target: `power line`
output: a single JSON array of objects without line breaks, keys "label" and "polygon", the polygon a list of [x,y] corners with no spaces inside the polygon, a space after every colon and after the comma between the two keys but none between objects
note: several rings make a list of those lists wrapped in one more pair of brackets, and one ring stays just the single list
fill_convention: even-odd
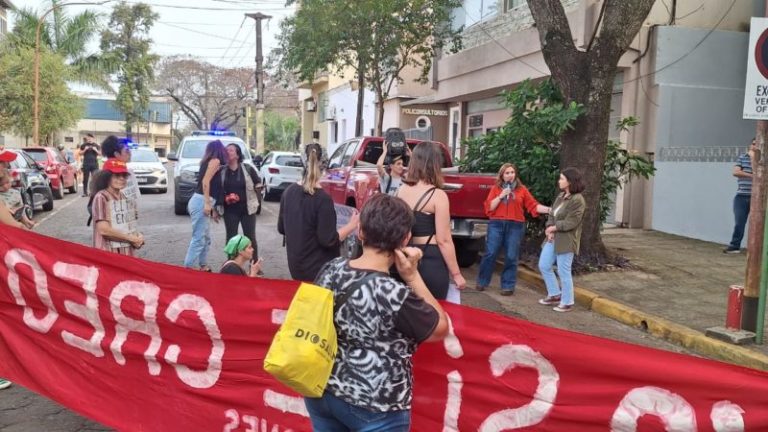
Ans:
[{"label": "power line", "polygon": [[678,63],[686,58],[705,42],[708,37],[715,31],[729,14],[736,2],[736,0],[732,0],[731,4],[723,15],[718,21],[702,38],[699,42],[688,51],[680,57],[672,62],[654,71],[647,74],[641,75],[625,82],[627,83],[642,79],[656,74]]},{"label": "power line", "polygon": [[244,16],[238,29],[235,35],[229,45],[224,52],[221,57],[222,59],[225,57],[229,50],[232,46],[239,35],[245,21],[247,17]]},{"label": "power line", "polygon": [[462,3],[461,7],[464,11],[465,15],[479,23],[479,27],[490,39],[510,56],[510,60],[517,61],[527,66],[545,76],[550,75],[548,72],[543,71],[523,60],[522,60],[520,56],[517,56],[509,51],[505,46],[492,36],[479,20],[477,20],[471,15],[469,13]]},{"label": "power line", "polygon": [[[221,11],[240,11],[244,12],[253,10],[253,7],[247,8],[235,8],[213,7],[189,6],[184,6],[152,3],[151,7],[192,10]],[[270,11],[284,11],[293,10],[293,7],[267,7],[259,6],[259,10]],[[129,4],[142,4],[141,2],[133,1],[125,1]]]}]

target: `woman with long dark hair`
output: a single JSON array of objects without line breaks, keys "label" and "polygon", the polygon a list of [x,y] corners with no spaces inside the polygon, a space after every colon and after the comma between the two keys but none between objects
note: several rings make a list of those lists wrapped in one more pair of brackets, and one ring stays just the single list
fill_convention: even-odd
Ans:
[{"label": "woman with long dark hair", "polygon": [[441,169],[444,155],[440,145],[433,142],[422,142],[413,149],[405,184],[398,189],[397,196],[405,201],[414,213],[411,244],[423,249],[423,257],[419,264],[419,271],[433,296],[440,300],[446,299],[451,278],[458,289],[465,289],[466,283],[457,261],[451,233],[448,195],[442,190],[443,180]]},{"label": "woman with long dark hair", "polygon": [[539,204],[524,185],[517,175],[517,167],[510,163],[506,163],[501,166],[495,183],[489,192],[484,204],[486,215],[490,218],[486,240],[486,251],[481,260],[477,280],[477,291],[483,291],[489,286],[499,251],[504,245],[505,259],[504,267],[501,276],[501,295],[507,296],[513,294],[516,286],[517,267],[520,244],[525,233],[525,214],[526,210],[532,217],[538,217],[539,213],[548,213],[548,208]]},{"label": "woman with long dark hair", "polygon": [[214,209],[216,198],[220,196],[221,182],[218,178],[220,167],[226,164],[228,157],[222,142],[218,139],[208,143],[203,157],[200,163],[196,190],[188,203],[187,208],[192,221],[192,236],[184,262],[184,266],[190,268],[197,268],[203,271],[211,271],[207,261],[207,257],[211,242],[209,217],[218,220],[218,215]]},{"label": "woman with long dark hair", "polygon": [[313,281],[324,264],[340,255],[340,243],[356,229],[359,217],[355,214],[346,225],[337,230],[337,222],[334,204],[330,196],[319,185],[322,174],[321,164],[322,156],[322,148],[316,143],[306,145],[305,151],[306,161],[304,176],[300,184],[293,184],[284,191],[281,198],[278,220],[278,233],[284,234],[289,268],[292,279],[304,281]]},{"label": "woman with long dark hair", "polygon": [[226,146],[228,158],[227,166],[223,169],[220,177],[222,189],[224,215],[223,216],[227,240],[238,234],[238,226],[242,227],[243,234],[249,239],[254,251],[254,262],[258,257],[258,246],[256,240],[256,215],[259,205],[259,199],[257,189],[260,183],[258,175],[253,167],[243,163],[244,159],[242,151],[238,145],[233,143]]},{"label": "woman with long dark hair", "polygon": [[[552,210],[548,218],[545,231],[546,239],[543,245],[539,260],[538,266],[546,285],[548,297],[538,300],[541,305],[556,305],[553,310],[559,312],[567,312],[571,310],[574,303],[573,285],[571,268],[574,257],[579,251],[583,217],[585,209],[585,201],[582,194],[585,187],[582,178],[581,172],[575,168],[566,168],[560,174],[558,184],[560,191],[552,206]],[[552,266],[557,263],[558,274],[560,278],[560,287]]]}]

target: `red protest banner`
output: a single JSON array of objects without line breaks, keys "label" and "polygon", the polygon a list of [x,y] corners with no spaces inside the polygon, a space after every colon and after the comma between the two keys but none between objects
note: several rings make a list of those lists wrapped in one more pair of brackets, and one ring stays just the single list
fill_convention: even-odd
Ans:
[{"label": "red protest banner", "polygon": [[[6,227],[0,227],[0,374],[97,421],[120,430],[163,431],[310,431],[302,400],[262,371],[263,358],[298,283],[203,273],[112,254]],[[543,431],[768,431],[768,373],[550,328],[462,306],[446,305],[454,331],[444,343],[422,345],[415,358],[415,388],[412,431],[493,431],[516,430]]]}]

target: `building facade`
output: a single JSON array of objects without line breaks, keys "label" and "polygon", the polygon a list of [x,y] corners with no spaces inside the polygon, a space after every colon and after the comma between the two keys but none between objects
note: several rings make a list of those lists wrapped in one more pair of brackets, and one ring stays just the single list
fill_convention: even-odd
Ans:
[{"label": "building facade", "polygon": [[[623,226],[647,228],[712,241],[727,243],[733,226],[732,203],[737,184],[730,172],[736,158],[746,147],[755,132],[755,122],[741,120],[750,16],[764,16],[765,1],[714,2],[705,0],[678,0],[670,10],[664,2],[657,1],[638,35],[620,61],[612,99],[612,120],[630,116],[637,117],[641,123],[626,134],[613,133],[629,150],[643,154],[654,161],[657,171],[653,179],[633,181],[616,194],[614,210],[609,221]],[[501,91],[511,89],[526,79],[539,79],[550,75],[541,51],[538,33],[525,0],[466,0],[453,14],[454,26],[464,26],[463,49],[456,53],[442,55],[435,63],[436,87],[435,102],[447,104],[449,113],[448,142],[458,156],[461,152],[461,139],[493,131],[503,125],[509,113],[498,96]],[[576,46],[585,50],[597,22],[602,2],[597,0],[563,0]]]},{"label": "building facade", "polygon": [[[58,139],[66,148],[73,148],[81,144],[84,136],[89,133],[93,134],[97,142],[100,142],[109,135],[126,136],[124,117],[114,102],[114,96],[105,94],[87,93],[78,94],[84,102],[85,108],[83,118],[79,120],[74,128],[60,132]],[[152,97],[147,111],[143,116],[142,121],[134,125],[132,132],[132,139],[135,143],[151,147],[161,156],[165,156],[170,152],[172,140],[172,104],[169,99],[162,97]]]},{"label": "building facade", "polygon": [[[299,92],[301,119],[301,144],[317,142],[327,149],[330,155],[338,145],[346,140],[355,136],[357,111],[357,103],[359,91],[356,81],[349,78],[354,76],[354,71],[350,69],[343,74],[321,73],[311,82],[304,82],[299,85]],[[369,89],[363,89],[363,107],[362,130],[364,135],[373,134],[375,122],[375,96]]]}]

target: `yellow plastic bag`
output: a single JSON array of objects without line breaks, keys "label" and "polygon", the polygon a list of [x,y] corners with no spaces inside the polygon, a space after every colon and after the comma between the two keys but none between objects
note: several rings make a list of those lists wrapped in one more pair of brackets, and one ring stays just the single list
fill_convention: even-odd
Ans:
[{"label": "yellow plastic bag", "polygon": [[264,370],[289,387],[304,396],[313,397],[320,397],[323,393],[331,373],[337,349],[337,338],[334,323],[334,304],[332,291],[312,284],[302,283],[296,293],[289,307],[284,321],[273,340],[264,361]]}]

